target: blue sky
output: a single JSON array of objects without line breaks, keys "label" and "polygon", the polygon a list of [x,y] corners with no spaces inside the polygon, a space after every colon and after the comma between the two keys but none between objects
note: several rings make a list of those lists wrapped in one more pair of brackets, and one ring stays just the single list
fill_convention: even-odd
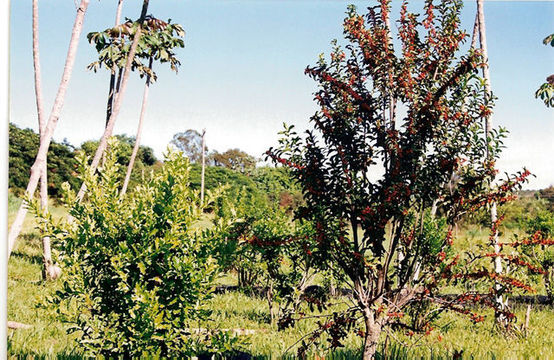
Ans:
[{"label": "blue sky", "polygon": [[[237,147],[257,156],[276,143],[283,121],[304,129],[316,108],[311,98],[316,84],[303,74],[305,67],[314,64],[321,52],[329,53],[331,39],[342,37],[342,22],[348,3],[354,3],[361,10],[374,2],[327,0],[310,1],[200,0],[194,1],[172,0],[150,0],[149,14],[181,24],[186,29],[185,48],[178,52],[182,65],[177,75],[164,68],[156,67],[159,79],[151,88],[149,105],[142,143],[153,148],[160,157],[174,133],[188,129],[207,129],[207,145],[219,151]],[[534,97],[535,90],[554,69],[554,48],[542,45],[542,38],[553,32],[554,2],[512,1],[486,1],[485,8],[493,93],[499,97],[493,117],[494,123],[508,128],[511,133],[506,142],[507,147],[499,164],[501,171],[513,172],[525,166],[538,176],[526,187],[534,189],[554,184],[554,109],[548,109]],[[91,0],[75,67],[63,112],[54,137],[57,141],[66,138],[76,146],[86,140],[100,138],[105,120],[105,105],[109,74],[103,70],[98,73],[86,71],[86,65],[95,60],[95,49],[86,42],[86,33],[113,26],[117,0]],[[10,88],[11,121],[23,127],[38,129],[34,102],[31,29],[31,1],[11,1]],[[60,79],[75,12],[74,1],[40,1],[40,47],[46,109],[50,109]],[[136,75],[131,82],[114,132],[135,135],[142,93],[143,83]],[[475,14],[475,1],[466,1],[462,14],[462,26],[470,31]],[[140,14],[141,0],[125,0],[123,16],[135,18]],[[415,10],[424,3],[420,0],[410,3]],[[398,14],[399,2],[394,1],[393,14]]]}]

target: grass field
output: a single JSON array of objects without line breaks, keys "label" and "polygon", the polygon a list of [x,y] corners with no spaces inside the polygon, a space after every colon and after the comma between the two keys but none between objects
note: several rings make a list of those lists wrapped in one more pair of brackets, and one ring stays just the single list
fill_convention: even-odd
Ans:
[{"label": "grass field", "polygon": [[[56,310],[42,306],[49,295],[53,293],[60,284],[59,282],[45,283],[41,281],[41,252],[40,241],[30,214],[24,226],[24,234],[19,238],[9,263],[8,286],[8,319],[32,325],[31,329],[9,330],[8,335],[8,349],[10,358],[81,358],[76,348],[75,335],[67,335],[67,326],[57,319]],[[408,348],[397,342],[406,340],[399,334],[391,334],[387,351],[388,359],[452,359],[453,352],[463,350],[463,359],[554,359],[554,308],[534,306],[532,310],[527,336],[505,337],[492,331],[492,316],[488,316],[486,321],[474,326],[469,320],[450,314],[441,319],[438,329]],[[298,339],[315,327],[315,321],[306,320],[293,329],[280,332],[269,322],[269,313],[265,300],[235,292],[215,295],[208,305],[213,311],[212,322],[198,325],[227,330],[241,328],[255,330],[254,335],[244,336],[245,350],[255,358],[294,358],[295,348],[286,352]],[[323,346],[312,354],[325,355],[325,359],[355,359],[362,339],[352,334],[347,340],[341,351],[327,353]],[[460,235],[470,242],[485,238],[486,234],[471,231]],[[10,195],[9,202],[9,221],[11,222],[20,201]],[[63,216],[63,209],[53,207],[51,211],[56,216]],[[518,318],[523,319],[525,308],[516,308]],[[233,276],[226,276],[221,282],[233,283]]]}]

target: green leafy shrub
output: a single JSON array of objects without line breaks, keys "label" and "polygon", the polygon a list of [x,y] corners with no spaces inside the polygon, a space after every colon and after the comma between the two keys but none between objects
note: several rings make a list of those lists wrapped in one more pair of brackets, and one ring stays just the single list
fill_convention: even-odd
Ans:
[{"label": "green leafy shrub", "polygon": [[[205,189],[210,190],[215,189],[221,186],[227,186],[225,197],[234,200],[240,195],[244,195],[251,199],[263,200],[264,195],[260,192],[251,178],[237,171],[235,171],[223,167],[211,166],[207,166],[205,169]],[[192,164],[190,174],[190,185],[192,189],[199,190],[201,185],[201,165],[196,164]]]},{"label": "green leafy shrub", "polygon": [[[244,290],[250,289],[257,283],[264,270],[257,253],[250,247],[248,242],[252,235],[252,227],[258,225],[260,220],[271,221],[278,217],[278,209],[270,206],[264,197],[257,192],[245,186],[238,188],[234,186],[226,188],[225,196],[217,199],[214,210],[216,217],[213,221],[226,230],[220,234],[220,242],[223,246],[219,248],[222,252],[219,257],[224,268],[236,271],[238,276],[238,286]],[[280,216],[280,224],[279,229],[272,229],[277,233],[284,233],[288,220]]]},{"label": "green leafy shrub", "polygon": [[546,201],[547,208],[551,211],[554,212],[554,186],[550,186],[547,188],[543,189],[539,191],[538,196],[540,198]]},{"label": "green leafy shrub", "polygon": [[[62,287],[51,300],[59,305],[59,311],[65,321],[73,324],[71,331],[80,333],[79,343],[87,356],[124,357],[158,356],[163,357],[186,357],[209,348],[213,353],[230,347],[221,341],[230,338],[225,336],[208,336],[195,334],[194,328],[200,321],[208,318],[210,313],[203,305],[211,295],[219,268],[213,255],[216,244],[212,241],[218,228],[200,229],[194,226],[202,215],[198,194],[189,188],[189,163],[181,154],[169,152],[163,167],[134,191],[123,197],[119,194],[119,168],[115,142],[98,174],[93,174],[87,167],[87,158],[80,157],[81,168],[88,191],[84,202],[78,203],[67,185],[65,201],[74,220],[70,223],[53,224],[51,218],[42,217],[45,231],[55,238],[60,260],[65,269]],[[211,192],[206,195],[209,201],[215,196]],[[36,202],[33,209],[38,212]]]},{"label": "green leafy shrub", "polygon": [[[509,230],[515,230],[525,228],[528,221],[533,218],[539,213],[546,210],[548,208],[548,204],[547,200],[528,197],[522,197],[505,204],[498,209],[500,216],[503,216],[502,226]],[[490,210],[487,208],[483,208],[477,212],[466,217],[463,222],[470,224],[477,224],[486,228],[490,227]]]},{"label": "green leafy shrub", "polygon": [[303,198],[300,186],[296,183],[288,169],[280,167],[266,167],[268,166],[256,168],[252,173],[252,177],[257,186],[263,193],[267,194],[268,200],[272,203],[276,203],[282,208],[291,213],[296,210],[300,206],[304,204]]},{"label": "green leafy shrub", "polygon": [[[534,260],[538,262],[544,271],[543,276],[545,288],[551,304],[554,304],[554,249],[550,246],[543,246],[538,247],[536,246],[523,246],[523,251],[527,254],[531,256]],[[535,216],[530,218],[526,221],[525,228],[528,234],[533,236],[538,240],[546,244],[552,243],[552,241],[554,234],[554,213],[547,210],[541,210]]]},{"label": "green leafy shrub", "polygon": [[[137,184],[142,182],[144,176],[149,175],[151,170],[155,171],[159,166],[157,158],[155,157],[153,149],[147,146],[140,145],[139,148],[131,176],[130,183],[130,189],[135,188]],[[118,164],[124,167],[128,166],[135,141],[135,137],[131,137],[126,135],[115,135],[114,137],[118,140],[118,144],[116,156]],[[90,140],[82,143],[80,149],[82,151],[91,158],[93,157],[98,147],[99,142],[96,140]],[[125,172],[120,172],[117,179],[122,182],[125,176]]]},{"label": "green leafy shrub", "polygon": [[[281,329],[287,327],[295,320],[289,316],[300,307],[301,301],[310,296],[310,307],[321,305],[320,296],[327,296],[327,291],[323,294],[305,293],[313,282],[318,269],[314,267],[311,252],[314,247],[315,234],[311,223],[294,220],[287,210],[275,203],[269,202],[264,198],[256,197],[243,189],[236,194],[230,193],[218,204],[216,222],[227,224],[221,235],[222,252],[219,258],[224,260],[222,264],[226,269],[237,271],[238,287],[248,293],[262,290],[268,304],[270,318],[272,322],[279,316]],[[330,284],[335,284],[333,277],[329,274]]]},{"label": "green leafy shrub", "polygon": [[[238,171],[218,166],[207,166],[205,170],[205,189],[214,189],[222,185],[229,186],[225,196],[233,203],[240,196],[246,196],[260,206],[277,205],[286,210],[290,213],[303,203],[302,193],[299,187],[291,177],[289,171],[283,168],[263,167],[259,167],[252,170],[249,174],[245,174]],[[201,165],[192,163],[191,168],[190,184],[193,189],[200,189],[201,179]]]}]

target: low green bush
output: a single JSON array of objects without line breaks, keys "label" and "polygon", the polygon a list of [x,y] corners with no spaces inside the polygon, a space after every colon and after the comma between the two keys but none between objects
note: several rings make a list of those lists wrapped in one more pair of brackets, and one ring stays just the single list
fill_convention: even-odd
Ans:
[{"label": "low green bush", "polygon": [[554,234],[554,213],[548,210],[541,210],[534,216],[526,220],[525,229],[528,235],[532,236],[533,241],[538,241],[541,246],[523,246],[524,252],[538,262],[544,271],[542,275],[546,292],[549,298],[550,303],[554,305],[554,246],[545,246],[552,242]]},{"label": "low green bush", "polygon": [[[80,160],[82,177],[88,189],[85,199],[76,203],[74,193],[65,185],[65,202],[74,221],[54,224],[49,215],[41,215],[44,230],[55,240],[55,246],[59,251],[58,258],[64,270],[62,287],[50,301],[60,306],[58,312],[64,321],[72,324],[71,332],[80,332],[79,344],[86,356],[113,358],[147,357],[186,357],[204,352],[219,353],[229,352],[236,344],[236,339],[216,332],[198,331],[198,324],[209,317],[210,312],[203,306],[211,296],[220,269],[214,255],[218,228],[201,229],[193,225],[203,216],[198,193],[189,188],[189,163],[180,153],[168,152],[163,167],[126,196],[119,194],[119,167],[116,156],[116,144],[112,143],[104,165],[97,174],[91,173],[83,155]],[[210,191],[207,195],[208,202],[215,196]],[[36,201],[32,207],[39,213]]]}]

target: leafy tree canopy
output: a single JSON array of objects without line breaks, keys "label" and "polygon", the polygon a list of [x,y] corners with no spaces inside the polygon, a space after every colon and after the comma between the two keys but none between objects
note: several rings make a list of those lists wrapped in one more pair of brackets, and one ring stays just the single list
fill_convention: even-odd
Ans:
[{"label": "leafy tree canopy", "polygon": [[215,151],[209,155],[209,160],[212,164],[216,166],[221,166],[237,171],[243,172],[243,173],[252,171],[256,165],[256,159],[252,156],[241,150],[237,148],[233,148],[235,149],[230,149],[222,153]]},{"label": "leafy tree canopy", "polygon": [[[542,84],[536,92],[535,97],[541,99],[547,107],[554,107],[554,73],[546,78],[546,82]],[[554,34],[551,34],[544,39],[543,42],[544,45],[549,45],[554,47]]]},{"label": "leafy tree canopy", "polygon": [[[193,129],[189,129],[184,132],[176,133],[170,143],[170,144],[175,146],[179,150],[183,152],[185,156],[189,158],[192,163],[198,163],[201,161],[202,151],[202,135],[197,131]],[[208,148],[206,145],[205,150],[207,155]]]},{"label": "leafy tree canopy", "polygon": [[[149,75],[152,81],[156,81],[156,75],[151,68],[143,63],[144,60],[155,60],[161,63],[168,63],[173,71],[177,72],[181,62],[176,57],[174,49],[185,47],[182,37],[186,34],[180,24],[172,24],[170,19],[166,22],[155,18],[151,16],[147,16],[143,23],[142,34],[137,47],[137,51],[133,60],[132,70],[138,69],[140,76]],[[100,32],[92,32],[87,35],[88,41],[95,46],[99,56],[98,60],[88,65],[87,69],[96,71],[103,66],[110,71],[114,69],[124,67],[135,34],[139,23],[128,20],[124,23]]]}]

